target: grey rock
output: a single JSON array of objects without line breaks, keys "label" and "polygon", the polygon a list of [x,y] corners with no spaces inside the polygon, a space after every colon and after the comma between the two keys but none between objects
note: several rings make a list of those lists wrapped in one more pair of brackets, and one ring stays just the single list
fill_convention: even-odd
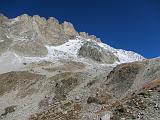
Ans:
[{"label": "grey rock", "polygon": [[79,35],[84,38],[93,40],[93,41],[97,42],[101,42],[100,38],[98,38],[94,35],[89,35],[88,33],[84,32],[80,32]]},{"label": "grey rock", "polygon": [[105,50],[99,46],[97,45],[95,44],[97,43],[86,41],[88,42],[85,42],[81,48],[80,48],[78,53],[80,57],[81,56],[86,57],[96,61],[99,62],[110,64],[112,64],[117,61],[119,61],[117,57],[113,54],[110,52],[106,50]]}]

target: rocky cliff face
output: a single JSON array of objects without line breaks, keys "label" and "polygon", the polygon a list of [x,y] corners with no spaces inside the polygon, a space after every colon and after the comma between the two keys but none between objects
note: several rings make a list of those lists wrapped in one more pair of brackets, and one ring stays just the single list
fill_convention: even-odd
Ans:
[{"label": "rocky cliff face", "polygon": [[[5,17],[2,16],[1,19],[1,38],[6,40],[7,39],[11,41],[12,43],[10,49],[18,53],[28,56],[43,56],[47,54],[47,51],[44,45],[59,45],[64,43],[67,42],[70,37],[74,37],[77,34],[72,24],[67,22],[63,22],[65,23],[62,25],[54,18],[49,18],[47,21],[46,19],[36,15],[32,17],[25,14],[18,17],[14,19],[9,19]],[[38,47],[40,51],[36,51],[36,50]],[[24,52],[25,50],[25,54]]]},{"label": "rocky cliff face", "polygon": [[[6,17],[2,15],[0,17],[0,38],[5,41],[4,45],[6,42],[10,41],[10,49],[18,53],[22,54],[26,56],[43,56],[47,54],[47,51],[44,45],[54,45],[54,46],[63,44],[69,40],[70,39],[72,39],[79,35],[79,33],[75,30],[73,25],[70,23],[65,21],[64,23],[60,24],[56,18],[51,17],[47,19],[46,19],[37,15],[31,16],[33,17],[26,15],[28,14],[24,14],[13,19],[9,19]],[[8,47],[9,49],[9,44],[7,43],[7,45],[6,45],[1,48],[3,50],[2,51],[7,49]],[[37,49],[38,47],[40,51],[35,50]]]},{"label": "rocky cliff face", "polygon": [[[70,40],[75,40],[78,36],[81,40],[85,41],[87,40],[91,42],[85,43],[84,41],[85,44],[83,48],[81,46],[80,55],[81,53],[83,57],[87,56],[92,58],[97,56],[96,61],[99,56],[100,61],[104,62],[113,63],[116,61],[115,58],[118,56],[114,54],[118,51],[112,49],[104,48],[98,44],[102,44],[101,43],[100,39],[93,35],[88,35],[87,33],[83,32],[78,33],[75,29],[73,25],[70,23],[65,21],[64,23],[60,24],[58,20],[53,17],[46,19],[37,15],[31,16],[24,14],[15,18],[11,19],[9,19],[3,15],[1,13],[0,18],[0,40],[1,38],[0,45],[0,53],[3,53],[9,51],[15,52],[17,54],[21,56],[30,57],[44,57],[48,55],[48,50],[46,46],[57,46],[62,45]],[[124,56],[131,57],[133,56],[132,60],[136,60],[138,55],[130,55],[129,51],[122,51],[121,53],[123,52]],[[93,48],[97,48],[95,49],[85,48],[86,44],[92,44],[89,46],[98,46]],[[97,49],[96,55],[95,52],[93,52]],[[83,51],[88,51],[87,54]],[[141,60],[144,57],[140,57]],[[113,59],[112,61],[109,60]],[[81,50],[84,49],[86,50]],[[103,50],[106,49],[108,50]],[[103,52],[98,52],[101,51]],[[102,55],[99,54],[101,53]],[[108,56],[110,57],[105,57]]]},{"label": "rocky cliff face", "polygon": [[119,61],[118,57],[117,57],[112,53],[109,51],[108,51],[101,47],[97,45],[93,42],[88,42],[88,41],[84,43],[79,50],[79,56],[90,58],[98,62],[106,63],[111,64],[113,64],[117,61]]},{"label": "rocky cliff face", "polygon": [[77,32],[71,23],[67,22],[60,24],[55,18],[51,17],[47,19],[36,15],[32,17],[24,14],[13,19],[10,19],[0,14],[0,119],[5,120],[111,120],[119,120],[124,119],[128,120],[135,119],[141,119],[150,120],[153,118],[159,120],[160,109],[159,100],[160,95],[159,91],[160,79],[160,58],[148,60],[136,53],[119,49],[115,49],[108,45],[103,43],[93,35],[91,36],[84,32]]}]

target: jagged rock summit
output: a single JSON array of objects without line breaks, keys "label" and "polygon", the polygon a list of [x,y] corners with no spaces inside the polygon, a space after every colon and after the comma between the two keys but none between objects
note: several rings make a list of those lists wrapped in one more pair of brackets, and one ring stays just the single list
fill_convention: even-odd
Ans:
[{"label": "jagged rock summit", "polygon": [[100,39],[93,35],[88,35],[88,33],[75,31],[76,30],[70,22],[59,23],[57,19],[51,17],[47,19],[37,15],[31,16],[25,14],[12,19],[10,19],[1,14],[0,17],[0,119],[3,120],[126,120],[139,119],[150,120],[152,119],[159,120],[160,108],[160,102],[159,104],[160,94],[159,90],[160,82],[160,59],[158,58],[149,60],[134,52],[120,49],[116,49],[106,44],[102,43]]},{"label": "jagged rock summit", "polygon": [[[46,45],[51,45],[55,46],[60,45],[66,43],[69,39],[73,39],[80,34],[76,31],[71,23],[65,21],[64,23],[60,24],[56,18],[51,17],[47,19],[44,18],[37,15],[32,16],[32,17],[26,14],[17,17],[12,19],[8,19],[8,18],[1,14],[0,17],[0,24],[1,22],[0,31],[0,36],[2,40],[1,41],[5,39],[6,46],[0,49],[5,50],[9,49],[14,51],[25,56],[44,56],[47,54],[47,50],[45,46]],[[89,38],[89,35],[85,34],[87,35],[85,36]]]},{"label": "jagged rock summit", "polygon": [[[56,18],[52,17],[46,19],[37,15],[32,16],[32,17],[26,14],[22,15],[12,19],[9,19],[3,15],[0,15],[0,40],[1,38],[0,47],[0,54],[1,54],[8,51],[12,51],[14,54],[25,57],[46,57],[49,53],[49,48],[53,47],[51,46],[63,46],[66,44],[75,44],[74,49],[76,49],[78,55],[100,61],[101,62],[105,62],[109,64],[112,64],[119,61],[124,62],[134,61],[137,60],[144,59],[142,56],[132,52],[117,50],[109,46],[102,43],[101,43],[100,39],[93,35],[88,35],[87,33],[83,32],[78,33],[75,29],[71,23],[65,21],[64,23],[60,24]],[[57,51],[66,52],[68,55],[68,51],[65,51],[65,48],[69,49],[71,45],[69,45]],[[103,59],[102,58],[106,59],[107,57],[108,56],[108,60],[101,60]],[[72,52],[76,52],[74,51],[69,51]],[[110,58],[112,58],[112,60],[109,59]],[[93,58],[98,57],[95,59]],[[85,46],[87,45],[88,47]]]}]

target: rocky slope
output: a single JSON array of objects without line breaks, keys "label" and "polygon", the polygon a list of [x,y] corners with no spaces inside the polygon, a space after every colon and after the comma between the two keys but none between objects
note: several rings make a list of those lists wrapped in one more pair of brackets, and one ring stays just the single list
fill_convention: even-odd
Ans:
[{"label": "rocky slope", "polygon": [[46,20],[45,18],[35,15],[36,16],[21,15],[14,19],[10,19],[0,14],[0,119],[5,120],[111,120],[109,119],[117,120],[124,119],[129,120],[134,119],[155,120],[159,120],[160,110],[160,106],[159,102],[160,98],[159,88],[160,82],[160,58],[148,60],[136,53],[119,49],[115,49],[108,45],[103,43],[97,38],[84,32],[77,32],[71,23],[67,22],[60,24],[56,19],[52,17]]}]

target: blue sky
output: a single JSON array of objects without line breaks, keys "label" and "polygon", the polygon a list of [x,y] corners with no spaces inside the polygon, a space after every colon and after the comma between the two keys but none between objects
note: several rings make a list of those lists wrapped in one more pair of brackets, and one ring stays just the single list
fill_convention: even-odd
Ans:
[{"label": "blue sky", "polygon": [[64,20],[69,21],[74,24],[75,28],[79,31],[84,31],[97,36],[100,37],[103,42],[108,44],[116,48],[120,48],[134,51],[143,55],[144,57],[151,58],[160,56],[160,0],[0,0],[0,12],[9,17],[12,18],[25,13],[31,15],[37,14],[41,16],[47,17],[52,16],[56,17],[62,23]]}]

